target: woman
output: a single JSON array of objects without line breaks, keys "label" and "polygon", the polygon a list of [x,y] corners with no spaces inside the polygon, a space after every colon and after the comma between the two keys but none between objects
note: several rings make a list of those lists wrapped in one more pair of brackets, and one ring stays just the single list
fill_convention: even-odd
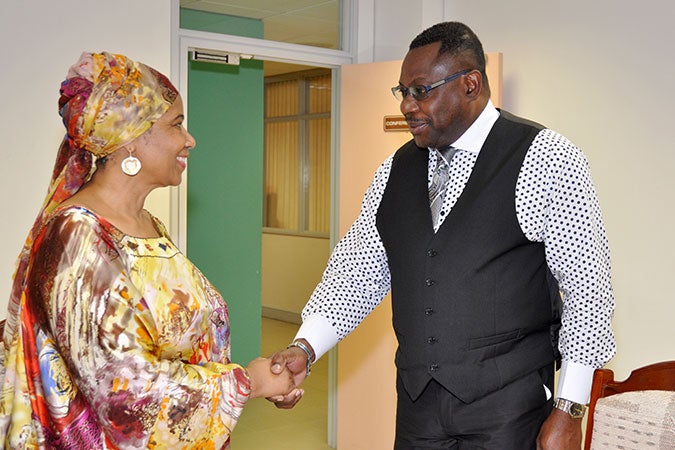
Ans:
[{"label": "woman", "polygon": [[183,101],[168,79],[151,68],[120,55],[84,53],[62,82],[59,109],[67,131],[56,161],[49,193],[19,257],[3,339],[6,350],[0,397],[0,438],[3,448],[66,448],[70,449],[137,448],[229,448],[229,435],[248,398],[287,395],[294,387],[290,374],[272,375],[268,359],[257,358],[245,368],[230,362],[228,312],[224,300],[198,270],[175,247],[161,222],[142,207],[148,194],[157,187],[178,185],[195,141],[183,126]]}]

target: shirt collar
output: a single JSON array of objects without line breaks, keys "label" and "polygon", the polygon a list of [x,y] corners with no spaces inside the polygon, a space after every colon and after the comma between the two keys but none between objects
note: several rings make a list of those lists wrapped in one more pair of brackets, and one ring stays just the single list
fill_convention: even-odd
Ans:
[{"label": "shirt collar", "polygon": [[452,146],[458,149],[473,152],[478,154],[494,124],[499,117],[499,112],[489,99],[484,109],[478,117],[473,123]]}]

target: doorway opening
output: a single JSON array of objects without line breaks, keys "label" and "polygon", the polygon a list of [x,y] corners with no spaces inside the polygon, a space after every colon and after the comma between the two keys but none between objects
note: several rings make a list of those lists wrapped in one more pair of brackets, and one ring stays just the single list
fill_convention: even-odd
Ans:
[{"label": "doorway opening", "polygon": [[[177,80],[179,88],[186,98],[186,103],[190,105],[191,94],[188,88],[189,54],[193,49],[240,54],[242,59],[295,65],[303,70],[307,70],[307,66],[327,70],[330,74],[330,153],[329,216],[328,248],[332,248],[337,239],[337,184],[336,170],[338,157],[336,140],[337,132],[335,124],[338,113],[336,88],[338,69],[342,64],[350,63],[352,58],[347,52],[313,48],[291,44],[277,43],[272,44],[263,40],[189,30],[178,29],[176,35],[173,78]],[[336,440],[336,387],[336,355],[334,350],[323,358],[327,365],[326,398],[327,410],[325,424],[328,445],[334,447]],[[182,250],[186,251],[187,243],[187,193],[179,187],[171,192],[171,228]],[[323,271],[327,256],[323,256],[320,263],[311,264],[319,272]],[[268,406],[266,414],[283,414],[287,411],[278,411],[271,405],[263,405]],[[262,321],[269,322],[259,316],[253,322],[258,321],[255,329],[260,329]],[[291,319],[299,320],[299,311],[295,312],[291,311]],[[326,237],[311,236],[314,240],[321,239],[325,241]],[[265,315],[273,315],[270,309],[266,308]],[[188,120],[196,117],[188,111]],[[304,303],[309,295],[297,300]],[[284,346],[289,342],[284,341],[277,344]],[[237,148],[238,153],[249,150]],[[320,393],[319,389],[314,389],[314,395]],[[290,317],[281,317],[284,321],[288,321]],[[233,325],[233,335],[238,332]],[[194,206],[192,196],[190,206]],[[262,173],[262,160],[259,166]],[[262,203],[263,196],[261,191],[260,199]],[[302,409],[302,402],[297,406]],[[262,222],[260,224],[262,237]],[[198,204],[200,200],[193,200]]]}]

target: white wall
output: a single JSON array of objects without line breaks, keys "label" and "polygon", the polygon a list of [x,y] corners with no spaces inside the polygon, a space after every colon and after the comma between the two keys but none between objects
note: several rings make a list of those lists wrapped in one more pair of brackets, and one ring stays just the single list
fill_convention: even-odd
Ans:
[{"label": "white wall", "polygon": [[261,291],[263,314],[280,320],[293,321],[300,321],[300,314],[307,301],[321,278],[330,254],[330,239],[324,238],[262,232]]},{"label": "white wall", "polygon": [[[0,151],[0,187],[3,209],[0,221],[0,317],[4,317],[16,258],[28,231],[43,201],[58,147],[64,132],[57,109],[60,82],[65,78],[68,67],[76,61],[82,51],[107,51],[123,54],[152,66],[169,75],[171,49],[170,2],[166,0],[120,0],[105,2],[82,0],[22,0],[18,1],[3,1],[0,5],[0,53],[3,59],[0,67],[0,85],[2,89],[2,101],[0,105],[0,135],[4,138]],[[146,206],[168,223],[169,193],[165,190],[155,193]]]},{"label": "white wall", "polygon": [[539,0],[514,0],[503,2],[479,0],[422,0],[390,3],[384,0],[374,0],[373,60],[399,59],[404,55],[409,42],[436,14],[438,20],[458,20],[470,25],[482,40],[485,51],[503,52],[504,108],[544,124],[564,134],[582,148],[589,160],[603,211],[612,253],[613,283],[617,305],[614,322],[619,351],[608,367],[614,369],[618,379],[625,378],[634,367],[662,360],[675,359],[672,319],[675,315],[675,300],[671,282],[675,274],[675,235],[673,231],[675,195],[675,146],[672,136],[675,66],[672,50],[675,33],[672,23],[672,8],[670,0],[658,0],[645,3],[622,0],[568,0],[564,2],[543,2]]}]

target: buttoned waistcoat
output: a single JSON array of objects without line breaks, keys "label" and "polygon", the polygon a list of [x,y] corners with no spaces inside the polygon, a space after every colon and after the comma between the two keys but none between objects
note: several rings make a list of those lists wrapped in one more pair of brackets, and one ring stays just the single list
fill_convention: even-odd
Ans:
[{"label": "buttoned waistcoat", "polygon": [[414,399],[419,396],[430,379],[434,379],[463,401],[470,402],[498,389],[524,375],[551,363],[558,358],[557,339],[561,303],[557,285],[546,263],[543,243],[528,241],[519,225],[515,208],[515,186],[527,150],[542,126],[500,111],[500,115],[484,143],[464,190],[436,234],[433,229],[428,197],[428,150],[417,147],[412,140],[399,149],[394,156],[390,174],[376,218],[377,227],[386,251],[391,275],[393,323],[398,342],[396,365],[406,391]]}]

